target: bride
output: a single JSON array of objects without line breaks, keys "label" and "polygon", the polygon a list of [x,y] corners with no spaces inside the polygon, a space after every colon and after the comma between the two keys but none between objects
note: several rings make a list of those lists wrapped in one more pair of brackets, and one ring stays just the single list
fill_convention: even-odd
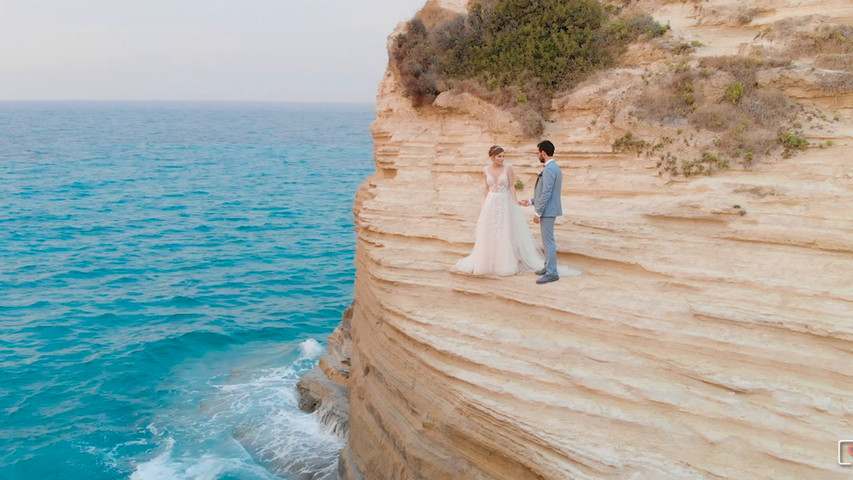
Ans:
[{"label": "bride", "polygon": [[485,198],[477,223],[475,242],[471,254],[457,262],[453,269],[460,272],[478,275],[494,274],[499,275],[510,275],[535,270],[543,266],[544,258],[536,244],[517,200],[514,186],[515,178],[511,165],[504,164],[504,149],[498,146],[492,146],[488,153],[492,163],[484,168]]}]

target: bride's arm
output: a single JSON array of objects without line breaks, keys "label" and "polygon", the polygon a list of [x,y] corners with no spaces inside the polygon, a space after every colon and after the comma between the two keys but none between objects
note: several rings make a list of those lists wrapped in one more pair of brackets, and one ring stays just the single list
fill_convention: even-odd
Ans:
[{"label": "bride's arm", "polygon": [[514,172],[511,166],[507,164],[507,171],[508,187],[512,197],[513,201],[518,205],[517,195],[515,185],[515,179]]},{"label": "bride's arm", "polygon": [[488,195],[489,191],[489,188],[487,176],[486,172],[484,171],[483,175],[484,187],[484,194],[483,192],[484,198]]}]

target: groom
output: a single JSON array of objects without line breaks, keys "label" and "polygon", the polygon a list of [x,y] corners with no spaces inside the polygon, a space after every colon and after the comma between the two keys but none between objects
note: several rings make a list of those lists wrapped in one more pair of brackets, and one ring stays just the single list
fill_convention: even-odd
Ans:
[{"label": "groom", "polygon": [[555,148],[552,142],[545,140],[537,144],[539,161],[544,165],[544,169],[539,174],[535,186],[533,199],[519,202],[523,205],[534,205],[535,212],[534,222],[539,224],[545,253],[545,266],[534,273],[542,276],[536,280],[536,284],[543,284],[560,280],[557,271],[556,248],[554,237],[554,228],[556,217],[562,215],[561,201],[562,175],[559,167],[553,158]]}]

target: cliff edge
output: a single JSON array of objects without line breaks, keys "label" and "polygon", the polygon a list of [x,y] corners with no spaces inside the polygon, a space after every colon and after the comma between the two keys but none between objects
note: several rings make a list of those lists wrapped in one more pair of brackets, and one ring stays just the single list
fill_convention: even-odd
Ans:
[{"label": "cliff edge", "polygon": [[[665,40],[632,46],[618,67],[595,76],[554,101],[543,135],[557,145],[556,159],[563,170],[563,215],[556,224],[559,263],[581,270],[584,275],[535,286],[535,276],[479,277],[450,273],[451,266],[470,251],[482,197],[481,174],[490,144],[503,145],[529,197],[537,169],[535,139],[526,139],[511,115],[471,94],[444,92],[430,105],[414,109],[390,67],[381,83],[374,126],[376,172],[361,186],[354,205],[357,234],[355,298],[351,314],[351,359],[321,366],[347,388],[349,441],[341,456],[339,475],[346,480],[455,479],[767,479],[848,478],[853,471],[838,464],[838,441],[853,438],[853,374],[853,140],[853,88],[848,71],[807,58],[759,75],[756,82],[779,89],[798,106],[799,122],[811,145],[799,153],[709,175],[685,177],[663,168],[655,152],[620,151],[613,145],[628,132],[655,145],[669,130],[636,114],[642,99],[673,69],[671,41],[694,45],[682,64],[698,67],[703,58],[785,48],[793,33],[817,31],[825,24],[851,24],[853,4],[845,0],[758,1],[752,5],[722,0],[674,2],[633,2],[671,29]],[[682,137],[668,143],[689,152],[705,133],[684,124]],[[442,8],[465,8],[461,0],[441,2]],[[839,53],[834,65],[853,61]]]}]

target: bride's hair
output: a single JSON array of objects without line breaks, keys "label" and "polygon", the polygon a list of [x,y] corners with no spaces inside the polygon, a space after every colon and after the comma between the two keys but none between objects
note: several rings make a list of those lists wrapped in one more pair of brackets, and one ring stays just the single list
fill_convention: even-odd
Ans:
[{"label": "bride's hair", "polygon": [[499,146],[495,145],[491,147],[490,148],[488,152],[490,158],[500,153],[504,152],[504,149]]}]

